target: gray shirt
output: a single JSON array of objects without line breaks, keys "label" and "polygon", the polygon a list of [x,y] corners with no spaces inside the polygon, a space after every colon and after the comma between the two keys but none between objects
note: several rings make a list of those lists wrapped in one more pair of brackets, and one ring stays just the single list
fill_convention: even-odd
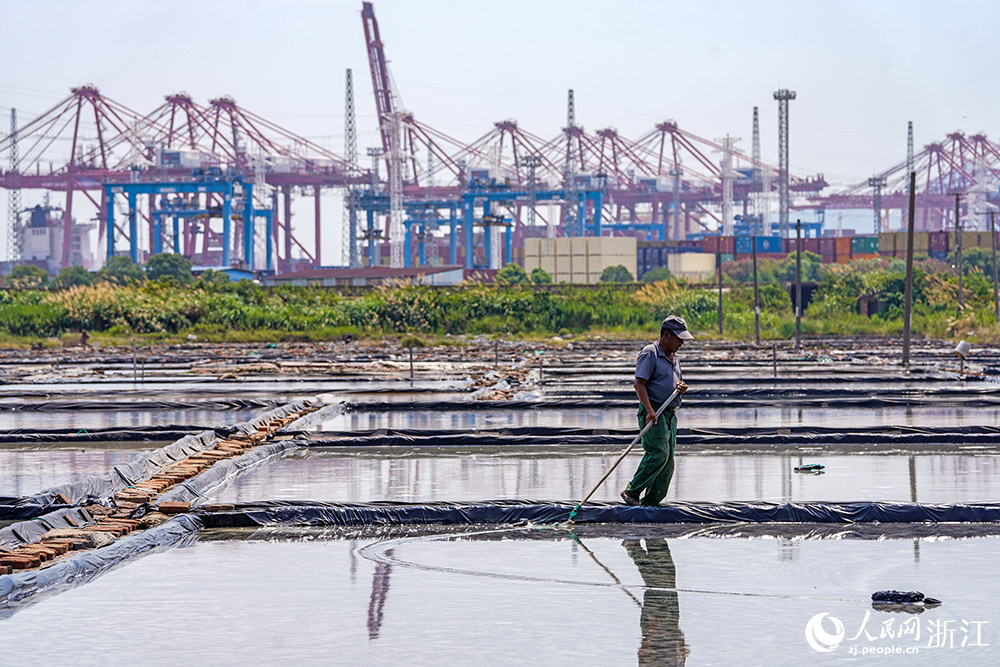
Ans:
[{"label": "gray shirt", "polygon": [[[673,364],[669,361],[665,353],[658,343],[658,341],[644,347],[639,354],[636,363],[635,377],[646,380],[646,387],[649,398],[652,403],[659,405],[668,398],[682,379],[681,368],[675,352]],[[679,407],[681,403],[680,395],[669,406],[674,407]]]}]

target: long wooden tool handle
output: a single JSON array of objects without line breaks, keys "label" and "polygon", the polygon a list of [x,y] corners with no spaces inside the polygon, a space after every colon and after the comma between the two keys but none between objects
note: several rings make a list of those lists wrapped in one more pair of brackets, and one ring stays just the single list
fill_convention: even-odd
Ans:
[{"label": "long wooden tool handle", "polygon": [[[614,470],[629,453],[651,427],[653,423],[648,421],[639,433],[597,483],[575,508],[574,513],[593,495]],[[679,394],[679,390],[675,389],[668,399],[664,402],[656,412],[657,419],[662,413],[675,399]]]}]

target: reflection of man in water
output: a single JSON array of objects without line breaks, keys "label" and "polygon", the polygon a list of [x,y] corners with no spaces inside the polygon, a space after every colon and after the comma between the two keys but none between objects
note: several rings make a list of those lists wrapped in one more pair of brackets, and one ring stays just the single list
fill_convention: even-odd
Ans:
[{"label": "reflection of man in water", "polygon": [[[684,665],[689,651],[679,624],[679,607],[678,594],[672,590],[645,590],[640,621],[642,638],[638,653],[638,665]],[[676,589],[676,577],[675,566],[666,539],[648,539],[644,550],[641,540],[633,539],[622,543],[638,569],[645,585],[653,589]]]}]

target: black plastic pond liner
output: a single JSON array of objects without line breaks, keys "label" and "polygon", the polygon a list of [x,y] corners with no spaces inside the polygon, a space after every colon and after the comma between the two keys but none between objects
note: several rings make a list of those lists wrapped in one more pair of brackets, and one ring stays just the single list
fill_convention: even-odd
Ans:
[{"label": "black plastic pond liner", "polygon": [[[941,372],[923,372],[904,375],[898,373],[880,374],[861,369],[850,368],[811,370],[785,366],[783,362],[779,363],[779,376],[773,377],[769,363],[743,372],[729,368],[713,368],[716,364],[711,361],[703,361],[701,366],[685,359],[685,375],[690,383],[760,386],[763,382],[770,386],[791,384],[830,385],[843,385],[853,380],[870,384],[901,385],[905,383],[916,385],[939,382],[955,382],[957,373]],[[616,381],[631,384],[635,368],[634,364],[599,368],[584,365],[567,367],[545,366],[543,372],[543,380],[555,380],[560,384],[564,383],[575,384],[584,382],[609,383]],[[965,381],[971,383],[984,382],[981,378],[971,377]]]},{"label": "black plastic pond liner", "polygon": [[[303,442],[303,446],[313,448],[336,447],[471,447],[586,446],[620,445],[634,437],[636,431],[619,431],[609,434],[588,434],[574,433],[572,428],[561,432],[546,432],[538,434],[513,434],[476,432],[436,434],[426,432],[422,435],[406,434],[350,436],[327,438],[311,438]],[[798,432],[791,434],[761,433],[749,429],[743,434],[713,434],[678,428],[678,445],[681,452],[685,446],[698,445],[854,445],[893,445],[898,446],[924,444],[955,445],[1000,445],[1000,434],[991,431],[958,433],[943,431],[910,433],[866,431],[833,433],[829,432],[816,433]]]},{"label": "black plastic pond liner", "polygon": [[[849,428],[842,427],[804,426],[752,427],[678,428],[678,435],[739,437],[753,435],[807,436],[812,435],[834,436],[846,433],[889,435],[922,434],[932,436],[947,436],[963,434],[983,434],[992,435],[1000,440],[1000,427],[981,425],[972,425],[937,427],[922,427],[907,425],[889,425]],[[477,438],[484,436],[535,436],[556,437],[564,435],[579,436],[603,436],[607,435],[630,438],[635,435],[635,428],[625,428],[542,426],[501,426],[493,428],[465,429],[455,430],[443,429],[395,428],[354,430],[330,440],[368,438],[373,436],[384,437],[408,436],[419,437],[462,436]]]},{"label": "black plastic pond liner", "polygon": [[[685,502],[653,507],[630,506],[614,503],[592,503],[584,506],[577,515],[575,523],[643,524],[680,523],[749,522],[834,523],[1000,522],[1000,503],[936,504],[858,502],[852,503],[776,503],[754,502],[704,503]],[[497,525],[529,522],[546,524],[566,521],[574,503],[503,500],[478,503],[437,502],[418,504],[383,502],[359,504],[278,501],[267,503],[237,504],[235,510],[200,514],[205,527],[212,528],[268,526],[277,524],[311,526],[408,525],[428,524],[447,525]]]},{"label": "black plastic pond liner", "polygon": [[0,411],[68,411],[91,410],[114,411],[140,411],[145,412],[167,410],[208,410],[251,409],[272,407],[278,404],[275,400],[255,399],[232,399],[215,398],[199,400],[132,400],[124,401],[102,400],[57,400],[41,402],[8,402],[0,401]]},{"label": "black plastic pond liner", "polygon": [[[776,397],[774,398],[824,398],[828,399],[851,398],[867,398],[879,394],[891,397],[930,397],[941,398],[959,396],[1000,397],[1000,386],[993,385],[929,387],[906,387],[873,389],[869,387],[853,388],[848,382],[826,388],[814,386],[808,379],[800,383],[811,386],[783,387],[772,386],[769,378],[757,378],[752,386],[723,388],[699,386],[688,391],[684,397],[685,401],[693,399]],[[554,393],[567,395],[576,394],[596,394],[607,398],[622,397],[634,397],[635,393],[631,386],[626,389],[603,388],[597,387],[594,391],[588,392],[577,390]]]},{"label": "black plastic pond liner", "polygon": [[212,467],[196,476],[176,486],[159,497],[157,501],[185,501],[195,505],[205,501],[209,492],[244,473],[248,469],[267,461],[297,447],[297,442],[293,440],[286,440],[267,444],[256,448],[248,453],[234,459],[227,459],[216,462]]},{"label": "black plastic pond liner", "polygon": [[[106,502],[117,492],[136,483],[150,478],[165,466],[181,461],[197,453],[213,447],[217,439],[215,431],[207,430],[200,433],[186,436],[162,448],[138,454],[128,462],[114,466],[111,471],[86,477],[76,482],[56,486],[8,504],[0,504],[0,518],[24,519],[67,506],[58,496],[65,497],[71,506],[93,502]],[[253,434],[259,425],[306,407],[304,401],[297,401],[269,411],[253,419],[228,427],[227,432]],[[29,508],[35,513],[28,513]]]},{"label": "black plastic pond liner", "polygon": [[0,520],[19,520],[37,517],[46,513],[60,509],[69,507],[69,505],[59,503],[55,504],[51,503],[41,504],[27,498],[3,496],[0,496]]},{"label": "black plastic pond liner", "polygon": [[[919,392],[881,396],[867,394],[854,396],[790,394],[784,395],[768,393],[710,397],[684,396],[685,407],[749,407],[794,406],[855,409],[889,407],[1000,407],[1000,395],[988,395],[972,392],[966,394],[934,395]],[[545,410],[561,409],[566,410],[619,408],[636,408],[638,404],[633,392],[620,392],[617,397],[610,397],[601,392],[588,392],[586,397],[552,398],[541,398],[530,400],[489,400],[378,402],[353,403],[349,409],[368,413],[387,412],[428,411]]]},{"label": "black plastic pond liner", "polygon": [[[53,593],[85,583],[122,562],[154,550],[173,546],[184,539],[197,533],[203,526],[195,515],[180,515],[153,528],[124,537],[110,545],[61,559],[47,567],[0,576],[0,619],[8,617],[18,610],[30,598],[46,593]],[[99,632],[99,619],[95,619],[95,631]]]},{"label": "black plastic pond liner", "polygon": [[90,429],[15,429],[0,431],[0,443],[9,444],[22,444],[64,442],[131,442],[177,440],[187,435],[214,428],[206,426],[186,425],[172,425],[155,426],[135,426],[127,428],[113,427],[105,427]]},{"label": "black plastic pond liner", "polygon": [[71,507],[48,512],[42,516],[27,521],[19,522],[0,529],[0,549],[11,549],[40,540],[49,530],[78,528],[94,521],[93,516],[84,508]]},{"label": "black plastic pond liner", "polygon": [[109,472],[88,476],[76,482],[65,484],[50,488],[28,497],[31,501],[40,504],[54,504],[59,502],[57,496],[61,495],[68,499],[71,504],[79,504],[88,500],[109,498],[119,491],[140,481],[148,479],[158,472],[163,466],[181,461],[199,452],[212,447],[216,439],[216,433],[211,430],[192,435],[188,435],[162,448],[152,451],[138,454],[129,461],[115,466]]}]

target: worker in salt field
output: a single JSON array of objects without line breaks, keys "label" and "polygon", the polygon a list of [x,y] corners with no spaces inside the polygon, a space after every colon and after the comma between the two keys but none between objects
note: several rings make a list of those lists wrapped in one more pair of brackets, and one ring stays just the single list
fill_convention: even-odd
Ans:
[{"label": "worker in salt field", "polygon": [[[651,421],[651,427],[642,438],[642,446],[645,453],[632,480],[620,494],[627,505],[658,505],[666,495],[673,475],[677,428],[676,409],[681,403],[681,395],[688,389],[682,378],[681,368],[676,355],[686,340],[694,340],[682,317],[672,315],[665,318],[661,325],[659,340],[643,348],[637,357],[634,386],[640,405],[637,415],[640,429]],[[679,393],[658,418],[655,413],[671,395],[676,388]]]}]

